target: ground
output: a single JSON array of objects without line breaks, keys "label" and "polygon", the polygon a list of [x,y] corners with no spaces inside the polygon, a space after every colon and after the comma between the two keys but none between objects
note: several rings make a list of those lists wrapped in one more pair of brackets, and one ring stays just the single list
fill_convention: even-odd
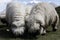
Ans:
[{"label": "ground", "polygon": [[[52,27],[49,27],[48,30],[49,30],[46,35],[38,35],[35,37],[31,37],[33,36],[29,37],[29,35],[27,36],[25,35],[24,37],[18,36],[20,37],[17,37],[12,34],[10,33],[12,32],[8,32],[4,29],[8,28],[4,25],[0,25],[0,40],[60,40],[60,27],[57,28],[59,29],[55,32],[52,31]],[[2,29],[2,27],[3,27],[3,28]]]}]

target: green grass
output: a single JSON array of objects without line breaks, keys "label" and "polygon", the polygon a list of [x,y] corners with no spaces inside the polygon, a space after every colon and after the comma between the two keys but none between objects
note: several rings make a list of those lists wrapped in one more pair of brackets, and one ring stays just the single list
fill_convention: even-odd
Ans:
[{"label": "green grass", "polygon": [[[60,40],[60,26],[56,32],[53,32],[51,27],[48,28],[49,32],[47,33],[45,34],[47,35],[37,35],[35,39],[35,37],[31,38],[28,37],[30,36],[26,37],[26,34],[24,39],[24,37],[20,38],[22,37],[17,37],[13,36],[10,32],[8,32],[4,29],[7,29],[3,27],[7,27],[3,25],[1,25],[0,28],[0,40]],[[4,30],[2,30],[2,26],[3,28]]]}]

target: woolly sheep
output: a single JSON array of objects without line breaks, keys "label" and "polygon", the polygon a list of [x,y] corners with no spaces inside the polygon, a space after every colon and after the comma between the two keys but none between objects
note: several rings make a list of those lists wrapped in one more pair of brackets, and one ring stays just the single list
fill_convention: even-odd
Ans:
[{"label": "woolly sheep", "polygon": [[47,29],[47,27],[51,25],[53,29],[53,31],[57,31],[56,30],[58,26],[59,21],[59,17],[55,9],[51,4],[47,3],[46,3],[42,2],[44,3],[39,3],[33,6],[33,7],[29,16],[26,20],[26,23],[28,28],[28,32],[32,32],[30,33],[38,31],[41,33],[39,34],[45,34]]},{"label": "woolly sheep", "polygon": [[19,34],[22,35],[23,34],[25,29],[24,24],[25,24],[24,20],[25,14],[26,16],[25,9],[25,8],[23,4],[17,3],[9,3],[8,5],[7,3],[6,12],[6,20],[8,23],[9,28],[10,27],[14,34],[19,35]]}]

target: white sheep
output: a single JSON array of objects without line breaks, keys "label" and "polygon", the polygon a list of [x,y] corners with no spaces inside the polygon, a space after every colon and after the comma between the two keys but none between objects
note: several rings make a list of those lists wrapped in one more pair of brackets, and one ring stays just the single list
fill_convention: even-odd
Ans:
[{"label": "white sheep", "polygon": [[34,32],[39,31],[41,35],[42,34],[45,34],[46,32],[47,27],[51,25],[53,29],[54,32],[56,29],[57,29],[59,21],[59,17],[55,9],[51,4],[47,3],[42,2],[44,3],[39,3],[33,6],[33,7],[29,16],[26,20],[26,23],[28,28],[28,32]]},{"label": "white sheep", "polygon": [[30,12],[32,8],[32,6],[30,5],[25,5],[18,3],[11,3],[7,4],[6,10],[7,8],[6,13],[6,20],[8,23],[8,24],[13,32],[14,34],[18,35],[18,34],[22,35],[24,33],[25,29],[25,18],[26,20],[29,16]]},{"label": "white sheep", "polygon": [[19,34],[22,35],[24,33],[25,27],[24,28],[25,23],[24,18],[26,14],[25,12],[25,8],[23,4],[12,2],[14,3],[8,3],[6,9],[6,20],[8,23],[9,28],[10,27],[14,34],[19,35]]}]

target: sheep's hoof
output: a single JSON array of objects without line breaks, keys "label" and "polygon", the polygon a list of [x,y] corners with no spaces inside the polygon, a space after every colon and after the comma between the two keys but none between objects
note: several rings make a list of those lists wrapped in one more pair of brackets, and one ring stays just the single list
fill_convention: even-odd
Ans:
[{"label": "sheep's hoof", "polygon": [[46,34],[46,30],[44,31],[41,33],[39,34],[44,35]]}]

